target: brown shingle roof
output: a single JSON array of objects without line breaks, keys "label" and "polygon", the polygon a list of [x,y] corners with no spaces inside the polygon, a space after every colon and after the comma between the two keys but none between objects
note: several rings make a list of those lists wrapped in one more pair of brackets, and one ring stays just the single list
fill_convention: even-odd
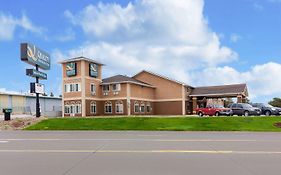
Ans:
[{"label": "brown shingle roof", "polygon": [[190,96],[212,96],[226,94],[232,95],[236,95],[244,93],[247,93],[247,85],[245,84],[234,84],[230,85],[214,86],[198,87],[194,88],[191,93]]},{"label": "brown shingle roof", "polygon": [[146,86],[153,87],[153,86],[149,84],[138,80],[131,77],[130,77],[123,75],[118,75],[110,77],[109,77],[102,80],[102,84],[106,84],[121,83],[131,83],[138,84]]}]

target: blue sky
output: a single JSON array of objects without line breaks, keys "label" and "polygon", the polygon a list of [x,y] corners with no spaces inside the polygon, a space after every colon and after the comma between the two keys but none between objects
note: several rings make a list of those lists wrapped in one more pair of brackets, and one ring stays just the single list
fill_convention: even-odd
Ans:
[{"label": "blue sky", "polygon": [[52,67],[48,74],[48,80],[42,81],[46,86],[46,93],[52,92],[57,95],[61,94],[60,90],[61,76],[61,66],[56,62],[66,58],[83,55],[97,60],[106,64],[103,73],[103,78],[116,74],[132,75],[144,69],[156,72],[185,82],[193,86],[214,85],[237,83],[247,83],[250,93],[251,100],[266,102],[273,97],[281,97],[281,82],[278,78],[281,71],[281,38],[280,34],[281,28],[281,0],[238,0],[234,1],[228,0],[154,0],[90,1],[86,0],[74,1],[63,0],[57,1],[52,0],[43,2],[27,0],[15,1],[8,1],[0,0],[0,62],[0,91],[9,91],[26,92],[29,88],[29,82],[34,80],[25,76],[25,69],[32,67],[20,61],[19,54],[19,46],[21,42],[30,42],[49,52],[52,57]]}]

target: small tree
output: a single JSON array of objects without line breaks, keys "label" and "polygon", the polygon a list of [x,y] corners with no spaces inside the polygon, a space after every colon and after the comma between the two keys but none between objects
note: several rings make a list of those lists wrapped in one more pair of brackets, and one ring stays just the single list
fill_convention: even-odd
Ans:
[{"label": "small tree", "polygon": [[54,95],[52,91],[50,94],[50,97],[54,97]]},{"label": "small tree", "polygon": [[281,98],[278,98],[276,97],[272,99],[269,103],[271,105],[275,107],[281,107]]}]

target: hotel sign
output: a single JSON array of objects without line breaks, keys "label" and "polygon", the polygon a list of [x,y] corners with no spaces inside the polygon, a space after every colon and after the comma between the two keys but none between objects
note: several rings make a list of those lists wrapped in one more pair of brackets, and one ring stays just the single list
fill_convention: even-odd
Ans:
[{"label": "hotel sign", "polygon": [[89,66],[89,74],[92,78],[93,77],[97,78],[98,76],[98,65],[94,63],[90,63]]},{"label": "hotel sign", "polygon": [[40,49],[34,45],[29,43],[21,43],[21,60],[26,62],[29,64],[36,66],[36,65],[42,69],[46,70],[50,70],[50,55],[46,52]]},{"label": "hotel sign", "polygon": [[74,62],[69,62],[71,63],[67,63],[66,66],[66,74],[68,77],[72,76],[76,76],[77,72],[77,64]]},{"label": "hotel sign", "polygon": [[39,79],[46,80],[47,78],[47,74],[43,72],[38,71],[34,69],[26,69],[26,75],[32,77],[38,77]]}]

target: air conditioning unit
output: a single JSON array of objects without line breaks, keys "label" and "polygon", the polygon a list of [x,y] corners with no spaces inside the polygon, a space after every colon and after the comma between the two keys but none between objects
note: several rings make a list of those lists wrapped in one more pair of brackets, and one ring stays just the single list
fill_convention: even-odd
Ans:
[{"label": "air conditioning unit", "polygon": [[114,92],[114,95],[118,95],[120,93],[118,92]]},{"label": "air conditioning unit", "polygon": [[97,94],[95,92],[91,92],[91,96],[92,94],[93,96]]},{"label": "air conditioning unit", "polygon": [[103,95],[106,96],[108,95],[108,92],[104,92]]}]

